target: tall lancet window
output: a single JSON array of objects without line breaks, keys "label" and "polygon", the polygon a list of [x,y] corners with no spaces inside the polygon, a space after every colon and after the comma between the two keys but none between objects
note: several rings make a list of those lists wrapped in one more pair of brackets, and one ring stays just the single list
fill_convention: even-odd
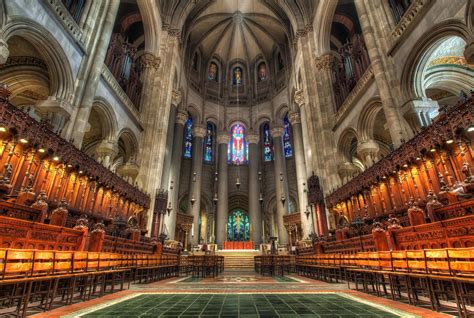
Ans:
[{"label": "tall lancet window", "polygon": [[212,122],[208,122],[207,125],[207,130],[204,142],[204,162],[208,163],[212,163],[213,161],[213,153],[214,137],[214,133],[215,131],[214,126]]},{"label": "tall lancet window", "polygon": [[272,141],[270,133],[270,128],[269,123],[264,123],[262,129],[262,136],[263,154],[263,158],[265,162],[269,162],[273,160],[273,152]]},{"label": "tall lancet window", "polygon": [[184,133],[184,150],[183,154],[184,158],[191,158],[192,156],[192,141],[193,137],[192,130],[192,118],[189,114],[188,120],[185,122]]},{"label": "tall lancet window", "polygon": [[291,125],[288,118],[287,114],[284,119],[284,128],[283,141],[284,153],[286,158],[289,158],[293,156],[293,151],[291,141]]},{"label": "tall lancet window", "polygon": [[241,124],[238,123],[233,126],[231,130],[231,136],[228,147],[228,161],[233,164],[240,165],[246,163],[248,156],[248,149],[247,144],[245,140],[245,127]]}]

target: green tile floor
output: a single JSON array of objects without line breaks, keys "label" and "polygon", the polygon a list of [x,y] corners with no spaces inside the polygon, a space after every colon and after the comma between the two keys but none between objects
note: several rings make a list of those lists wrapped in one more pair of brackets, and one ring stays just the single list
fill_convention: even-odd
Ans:
[{"label": "green tile floor", "polygon": [[313,317],[399,317],[399,316],[336,294],[143,294],[138,296],[84,315],[81,317],[109,317],[113,318],[126,317],[230,317]]}]

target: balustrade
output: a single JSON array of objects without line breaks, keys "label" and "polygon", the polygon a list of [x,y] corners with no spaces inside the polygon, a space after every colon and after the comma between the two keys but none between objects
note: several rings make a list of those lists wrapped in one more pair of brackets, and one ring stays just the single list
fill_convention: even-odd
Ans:
[{"label": "balustrade", "polygon": [[413,0],[388,0],[391,11],[394,18],[397,23],[400,22],[401,19],[409,7],[412,1]]},{"label": "balustrade", "polygon": [[339,56],[333,66],[332,75],[334,93],[336,108],[339,109],[352,90],[356,85],[358,81],[363,75],[366,70],[370,65],[370,62],[366,46],[362,35],[355,35],[351,41],[343,45],[339,50]]},{"label": "balustrade", "polygon": [[142,89],[143,85],[140,78],[141,72],[139,59],[136,57],[137,48],[131,44],[123,40],[121,35],[117,33],[112,35],[105,61],[105,63],[108,67],[110,71],[114,76],[121,87],[130,99],[137,109],[139,108]]},{"label": "balustrade", "polygon": [[71,15],[74,20],[78,23],[80,22],[81,16],[86,3],[86,0],[62,0],[62,1],[64,5]]}]

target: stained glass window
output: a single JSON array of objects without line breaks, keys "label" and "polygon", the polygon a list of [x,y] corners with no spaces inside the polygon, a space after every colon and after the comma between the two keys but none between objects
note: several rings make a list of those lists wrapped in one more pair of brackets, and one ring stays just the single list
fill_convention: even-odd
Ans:
[{"label": "stained glass window", "polygon": [[267,70],[265,62],[261,62],[258,67],[258,79],[259,81],[263,81],[267,79]]},{"label": "stained glass window", "polygon": [[284,119],[284,125],[283,144],[285,157],[288,158],[293,156],[293,151],[291,141],[291,125],[288,119],[288,118],[287,114]]},{"label": "stained glass window", "polygon": [[184,132],[184,152],[183,154],[184,158],[191,158],[192,156],[192,141],[193,137],[192,130],[192,118],[190,115],[185,123]]},{"label": "stained glass window", "polygon": [[208,163],[212,163],[213,159],[213,154],[214,134],[214,126],[211,122],[207,122],[207,130],[206,135],[204,141],[204,161]]},{"label": "stained glass window", "polygon": [[235,67],[233,73],[233,85],[242,85],[242,75],[243,77],[242,68],[240,67]]},{"label": "stained glass window", "polygon": [[245,140],[245,128],[242,124],[237,124],[232,127],[231,132],[231,136],[228,147],[228,161],[233,164],[238,165],[245,163],[248,159],[248,146]]},{"label": "stained glass window", "polygon": [[250,241],[250,225],[248,213],[244,211],[240,210],[236,210],[229,214],[228,218],[227,231],[227,241]]},{"label": "stained glass window", "polygon": [[270,133],[270,127],[268,123],[264,123],[266,124],[263,124],[262,133],[263,154],[264,160],[265,162],[269,162],[272,161],[273,157],[272,141]]},{"label": "stained glass window", "polygon": [[216,63],[212,62],[211,62],[209,66],[208,73],[208,80],[212,80],[217,82],[218,80],[218,67]]}]

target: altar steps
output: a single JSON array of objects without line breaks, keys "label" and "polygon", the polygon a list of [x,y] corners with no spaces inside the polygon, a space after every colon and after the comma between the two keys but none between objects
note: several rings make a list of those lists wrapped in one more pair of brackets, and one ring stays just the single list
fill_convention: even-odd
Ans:
[{"label": "altar steps", "polygon": [[231,251],[226,250],[222,251],[219,251],[215,254],[224,256],[224,269],[254,270],[254,256],[261,255],[260,251]]}]

